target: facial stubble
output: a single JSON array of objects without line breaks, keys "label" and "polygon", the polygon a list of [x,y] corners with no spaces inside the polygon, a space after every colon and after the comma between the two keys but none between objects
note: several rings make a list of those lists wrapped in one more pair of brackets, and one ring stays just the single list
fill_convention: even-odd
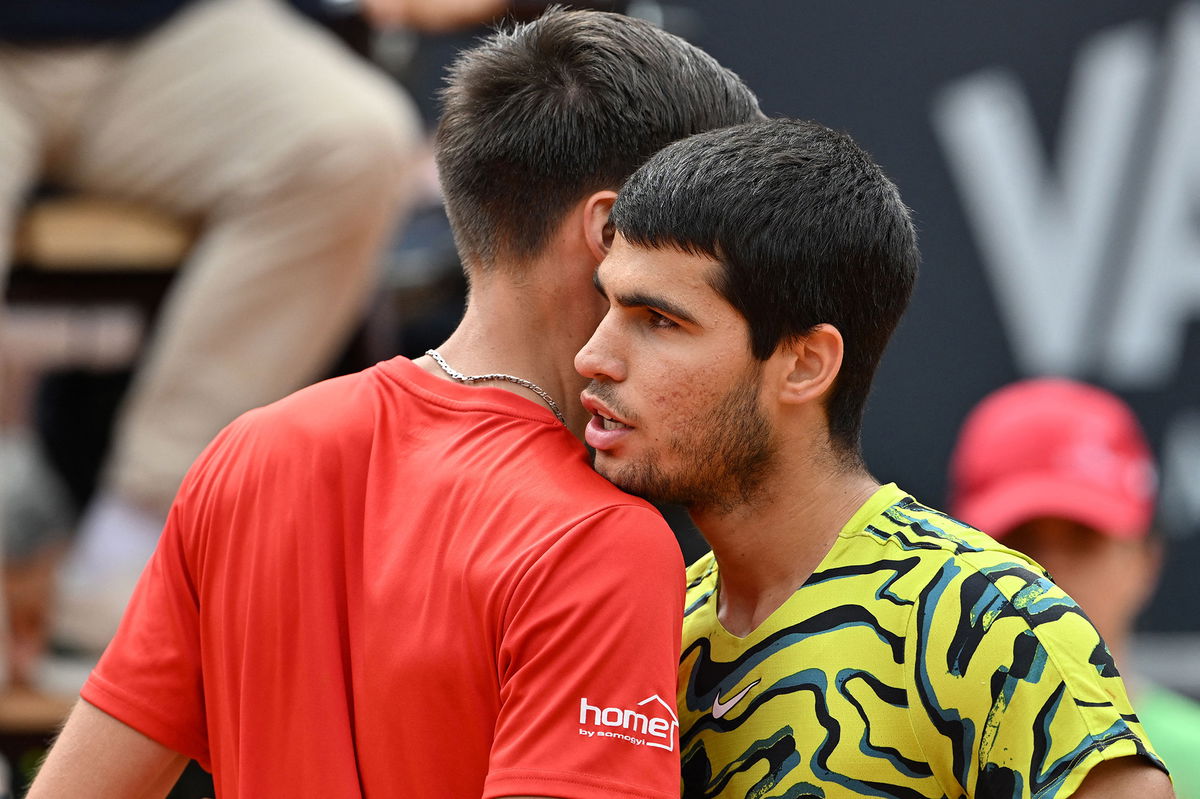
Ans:
[{"label": "facial stubble", "polygon": [[724,514],[753,503],[774,460],[776,451],[772,429],[759,404],[759,383],[755,375],[738,383],[700,419],[686,427],[698,434],[693,437],[674,436],[667,443],[666,454],[680,466],[668,472],[654,456],[621,466],[599,469],[603,475],[625,491],[655,501],[682,505],[692,513],[714,511]]}]

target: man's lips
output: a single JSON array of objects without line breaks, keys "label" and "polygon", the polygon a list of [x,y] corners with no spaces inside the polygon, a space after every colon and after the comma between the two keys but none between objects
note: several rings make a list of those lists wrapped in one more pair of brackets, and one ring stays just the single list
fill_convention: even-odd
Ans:
[{"label": "man's lips", "polygon": [[585,441],[596,450],[607,450],[613,448],[622,438],[630,433],[634,428],[620,419],[602,403],[585,392],[581,397],[581,402],[586,410],[592,414],[592,418],[585,430]]}]

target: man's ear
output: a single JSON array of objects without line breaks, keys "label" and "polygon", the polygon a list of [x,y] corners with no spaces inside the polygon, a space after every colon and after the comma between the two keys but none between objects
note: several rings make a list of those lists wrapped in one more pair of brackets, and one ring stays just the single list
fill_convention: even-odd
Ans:
[{"label": "man's ear", "polygon": [[612,244],[614,233],[612,226],[609,222],[609,214],[617,195],[613,190],[602,190],[589,195],[584,202],[583,215],[584,235],[589,249],[597,262],[602,261],[607,254]]},{"label": "man's ear", "polygon": [[806,404],[821,400],[831,388],[840,372],[844,353],[844,343],[841,333],[833,325],[822,323],[800,336],[779,346],[775,356],[783,358],[784,378],[780,385],[780,400],[786,404]]}]

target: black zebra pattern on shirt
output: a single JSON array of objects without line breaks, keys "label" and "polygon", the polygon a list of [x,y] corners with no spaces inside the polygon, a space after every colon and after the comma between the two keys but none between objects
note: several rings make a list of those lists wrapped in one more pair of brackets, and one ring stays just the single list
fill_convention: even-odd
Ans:
[{"label": "black zebra pattern on shirt", "polygon": [[1055,797],[1074,789],[1090,767],[1105,757],[1138,754],[1159,762],[1130,707],[1111,656],[1086,616],[1037,565],[977,531],[920,504],[894,486],[885,486],[857,513],[814,573],[766,622],[744,639],[724,631],[716,616],[717,565],[710,554],[690,568],[679,698],[683,795],[688,798],[799,799],[803,797]]}]

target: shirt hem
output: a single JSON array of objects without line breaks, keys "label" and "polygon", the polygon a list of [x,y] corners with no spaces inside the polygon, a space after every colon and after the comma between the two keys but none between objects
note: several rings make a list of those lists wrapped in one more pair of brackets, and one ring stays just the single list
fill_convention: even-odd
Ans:
[{"label": "shirt hem", "polygon": [[82,699],[117,720],[166,747],[197,761],[203,768],[211,773],[211,766],[207,752],[207,746],[199,740],[173,727],[167,722],[157,717],[152,710],[131,699],[102,677],[93,672],[83,687],[80,694]]},{"label": "shirt hem", "polygon": [[1141,739],[1132,731],[1101,742],[1079,754],[1071,764],[1069,770],[1056,780],[1044,786],[1033,794],[1032,799],[1040,799],[1057,796],[1062,791],[1066,791],[1065,795],[1069,796],[1077,790],[1091,770],[1103,762],[1120,759],[1126,757],[1139,756],[1169,776],[1169,772],[1164,763],[1139,746]]},{"label": "shirt hem", "polygon": [[605,797],[635,797],[643,799],[679,799],[677,790],[665,791],[586,775],[524,769],[504,769],[489,773],[481,799],[499,799],[510,796],[531,795],[535,796],[550,795],[564,799],[601,799]]}]

